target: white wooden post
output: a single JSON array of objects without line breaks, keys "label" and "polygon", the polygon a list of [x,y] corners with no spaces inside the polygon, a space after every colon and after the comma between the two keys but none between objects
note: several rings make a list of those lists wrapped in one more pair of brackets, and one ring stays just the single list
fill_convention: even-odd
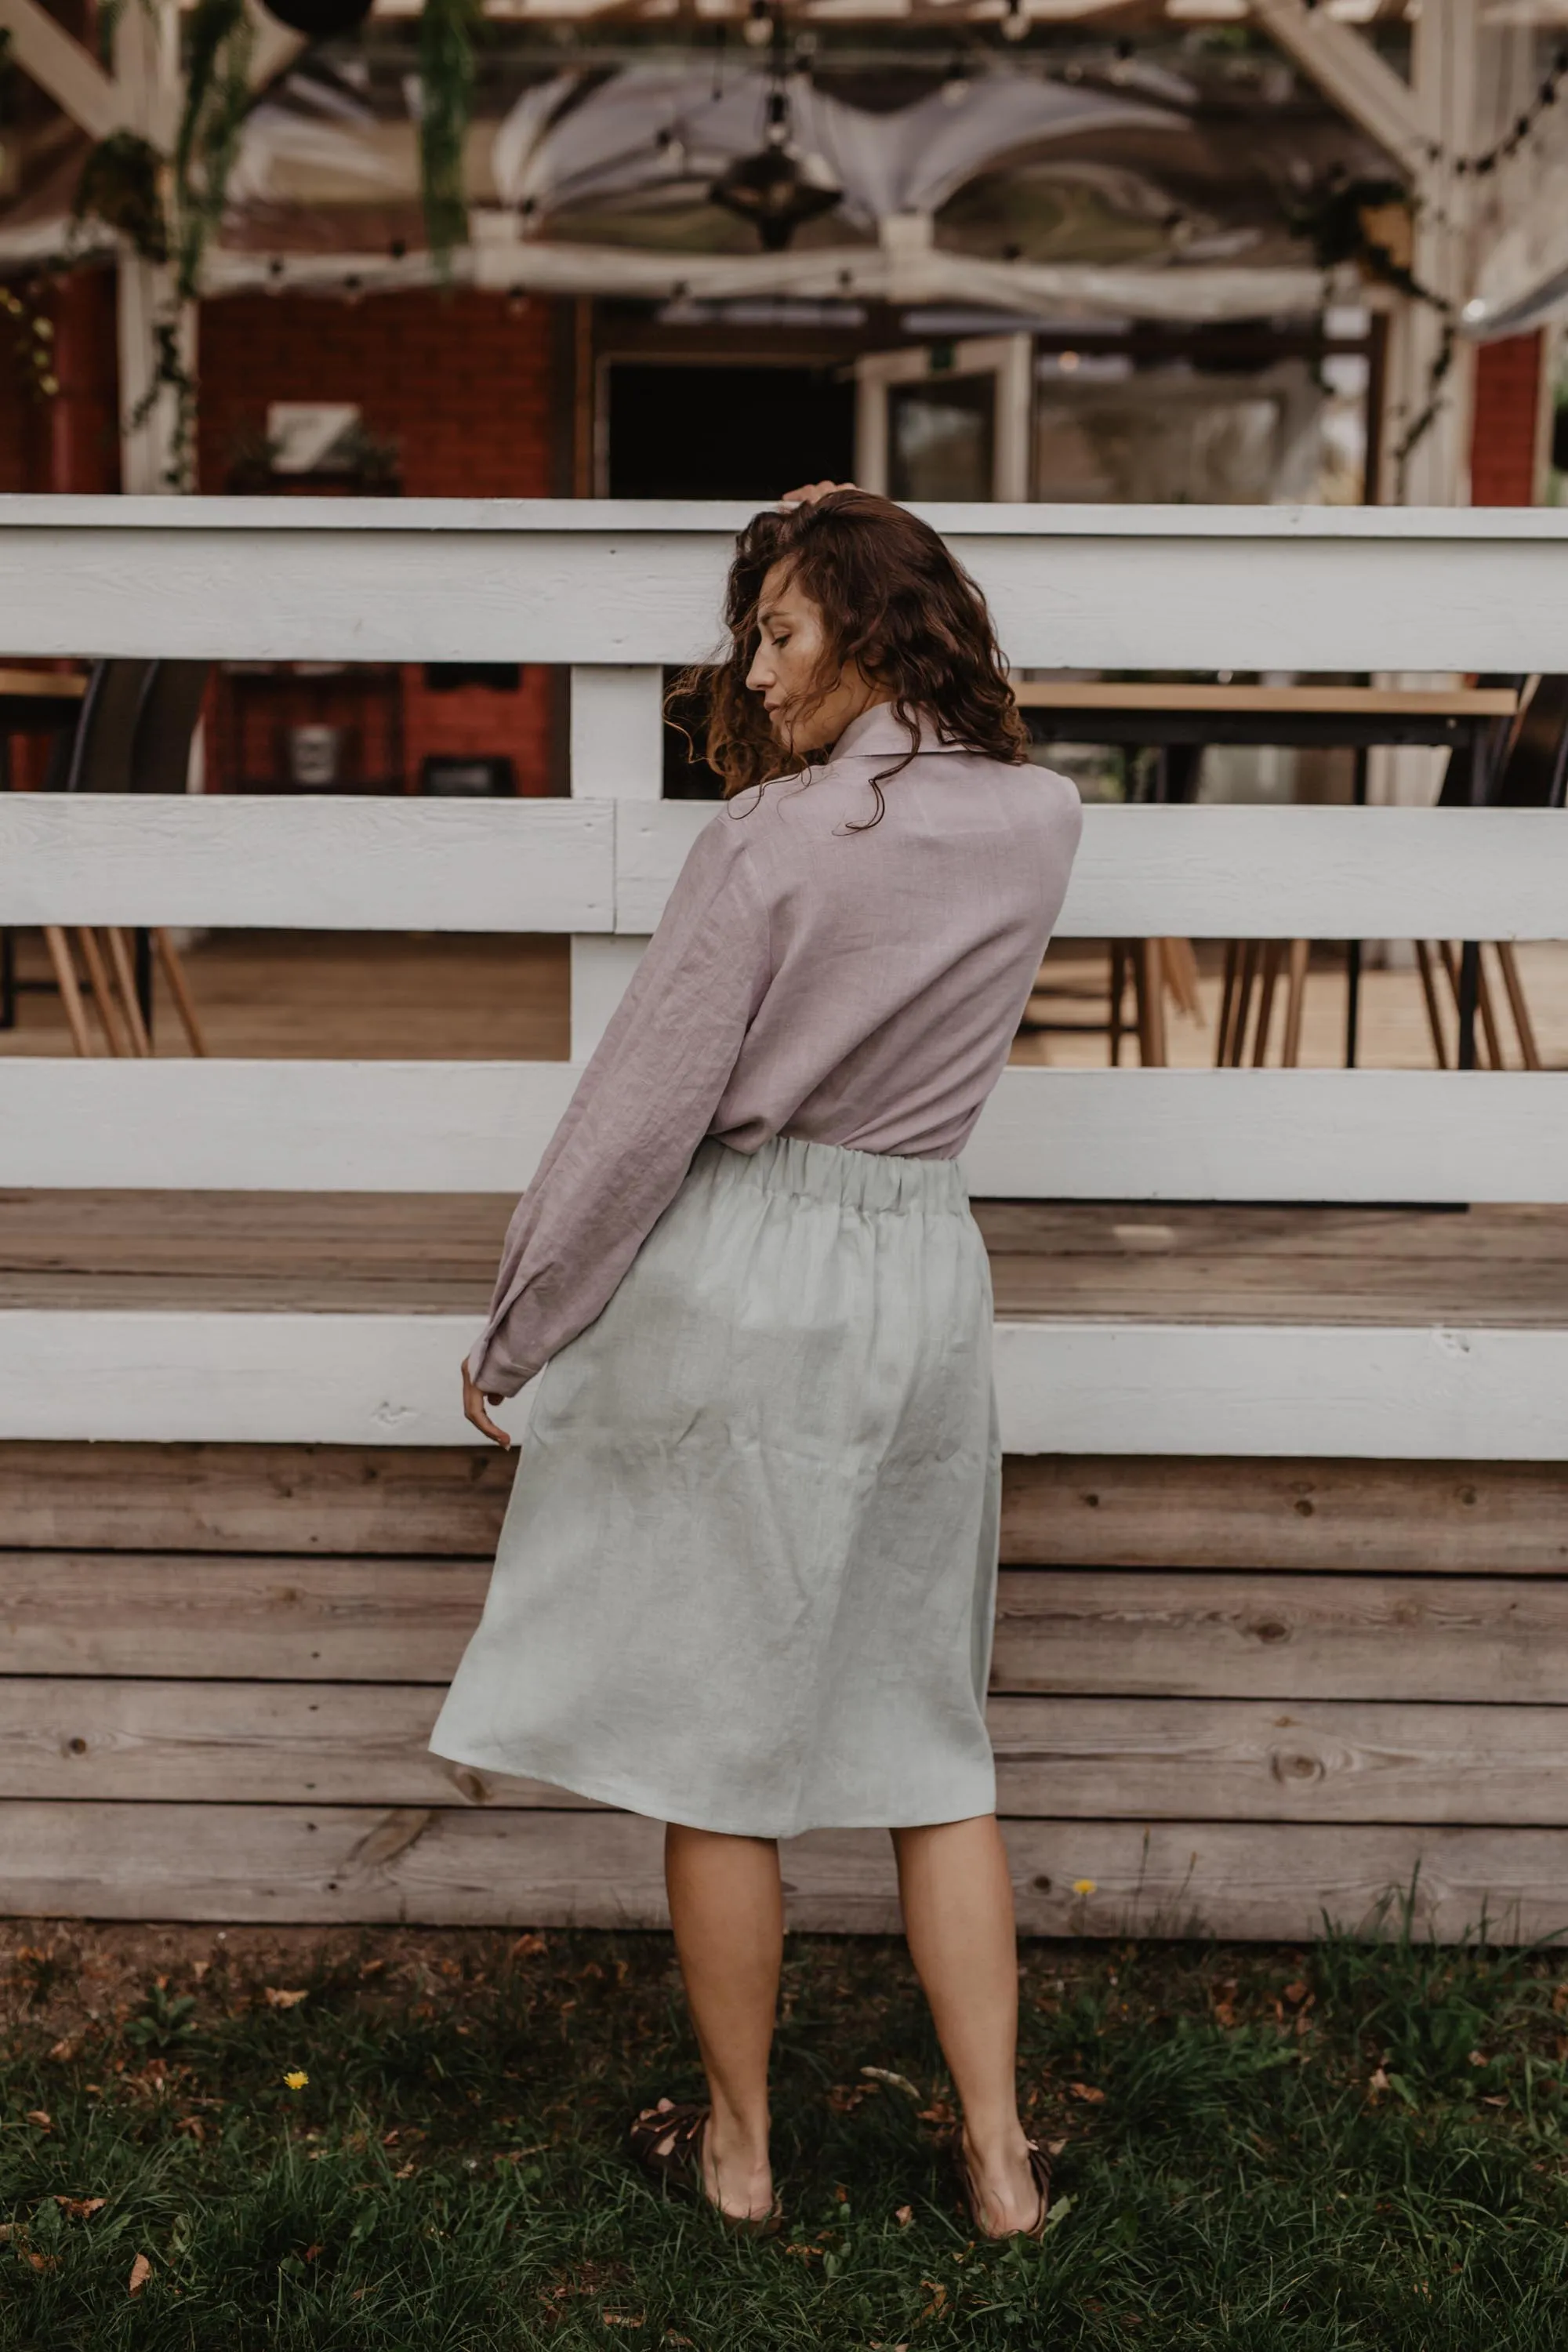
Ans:
[{"label": "white wooden post", "polygon": [[[179,421],[179,399],[174,386],[161,386],[145,416],[132,422],[153,383],[157,361],[155,332],[160,320],[174,317],[180,365],[194,378],[196,341],[195,305],[183,304],[174,317],[174,270],[121,247],[118,266],[118,341],[122,491],[132,494],[160,494],[173,489]],[[163,0],[152,9],[134,0],[121,9],[114,30],[115,80],[128,111],[131,127],[167,154],[179,105],[178,6]]]},{"label": "white wooden post", "polygon": [[[646,666],[574,666],[571,676],[570,785],[574,798],[658,800],[662,786],[662,669]],[[573,934],[571,944],[571,1057],[574,1063],[588,1059],[640,959],[647,935]]]}]

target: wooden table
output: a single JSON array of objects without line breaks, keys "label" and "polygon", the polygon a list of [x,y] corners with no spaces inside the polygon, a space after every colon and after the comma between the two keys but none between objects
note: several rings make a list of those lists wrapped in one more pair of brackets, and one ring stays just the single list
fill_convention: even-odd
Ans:
[{"label": "wooden table", "polygon": [[[82,675],[0,667],[0,789],[11,788],[10,740],[13,734],[57,732],[73,723],[87,691],[87,678]],[[15,1027],[17,987],[13,933],[0,929],[0,1031]]]},{"label": "wooden table", "polygon": [[[1473,805],[1486,802],[1503,734],[1519,709],[1519,693],[1508,687],[1417,689],[1331,684],[1280,687],[1048,679],[1016,682],[1013,690],[1037,741],[1073,741],[1153,747],[1160,754],[1152,797],[1160,802],[1190,800],[1202,749],[1209,744],[1351,749],[1355,754],[1353,800],[1365,804],[1367,752],[1373,745],[1417,745],[1469,753],[1468,798]],[[1475,1066],[1475,1027],[1479,979],[1479,947],[1465,943],[1460,962],[1458,1059],[1460,1067]],[[1360,941],[1347,942],[1346,1066],[1356,1062],[1359,1017]]]}]

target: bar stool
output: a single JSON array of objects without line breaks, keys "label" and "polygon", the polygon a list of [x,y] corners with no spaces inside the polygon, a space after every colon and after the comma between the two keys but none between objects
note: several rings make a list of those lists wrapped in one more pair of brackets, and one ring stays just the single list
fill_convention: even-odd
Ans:
[{"label": "bar stool", "polygon": [[[70,792],[184,792],[191,739],[198,718],[209,665],[116,658],[94,664],[76,729],[57,746],[45,789]],[[79,953],[108,1051],[113,1056],[151,1055],[151,964],[146,943],[155,949],[193,1054],[205,1055],[206,1044],[178,953],[163,927],[137,931],[134,945],[121,926],[103,927],[108,963],[93,926],[45,925],[44,938],[77,1055],[89,1057],[94,1051],[75,959]]]}]

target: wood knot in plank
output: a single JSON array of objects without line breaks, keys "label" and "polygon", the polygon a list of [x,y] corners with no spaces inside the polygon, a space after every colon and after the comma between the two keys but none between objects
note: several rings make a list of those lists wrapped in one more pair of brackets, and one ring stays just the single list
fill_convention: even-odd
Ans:
[{"label": "wood knot in plank", "polygon": [[403,1808],[388,1812],[352,1848],[348,1860],[351,1872],[369,1873],[384,1869],[412,1848],[436,1818],[434,1808]]}]

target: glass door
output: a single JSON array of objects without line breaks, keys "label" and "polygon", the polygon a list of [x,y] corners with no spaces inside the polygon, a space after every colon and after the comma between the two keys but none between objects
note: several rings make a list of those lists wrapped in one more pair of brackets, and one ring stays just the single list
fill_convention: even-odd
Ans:
[{"label": "glass door", "polygon": [[1027,332],[938,342],[892,352],[867,354],[857,362],[856,479],[864,487],[903,502],[1022,500],[1029,498],[1033,344]]}]

